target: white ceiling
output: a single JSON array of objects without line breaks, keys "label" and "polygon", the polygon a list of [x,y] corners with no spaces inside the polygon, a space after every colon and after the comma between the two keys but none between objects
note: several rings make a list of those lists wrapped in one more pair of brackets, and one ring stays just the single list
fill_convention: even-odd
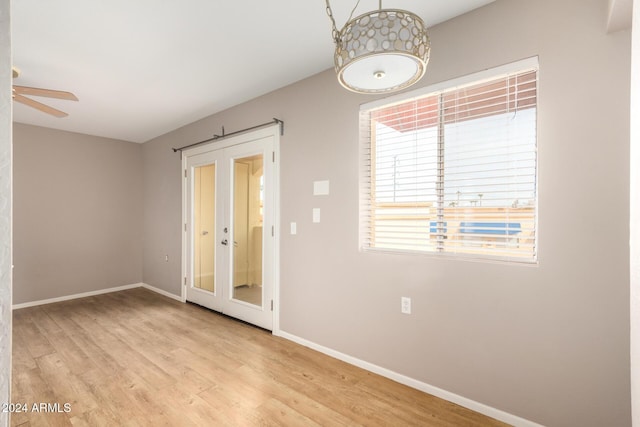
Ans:
[{"label": "white ceiling", "polygon": [[[230,1],[196,0],[20,0],[12,2],[12,29],[13,63],[22,71],[15,84],[70,91],[78,96],[79,102],[33,97],[37,100],[69,113],[67,118],[55,118],[18,103],[14,103],[14,121],[18,122],[136,142],[143,142],[210,115],[333,67],[333,47],[324,0],[248,0]],[[492,2],[494,0],[386,0],[382,7],[406,9],[418,14],[431,26]],[[339,27],[345,23],[357,0],[333,0],[334,14]],[[356,15],[378,8],[377,0],[362,0]]]}]

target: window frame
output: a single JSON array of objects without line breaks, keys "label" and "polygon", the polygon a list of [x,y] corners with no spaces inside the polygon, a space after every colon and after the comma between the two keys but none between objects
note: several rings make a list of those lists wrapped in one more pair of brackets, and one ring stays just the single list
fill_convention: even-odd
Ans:
[{"label": "window frame", "polygon": [[[511,264],[538,265],[539,211],[539,161],[538,157],[539,101],[539,62],[536,56],[461,77],[441,82],[411,91],[360,105],[359,131],[360,135],[359,230],[359,249],[363,252],[402,254],[490,262],[503,262]],[[396,104],[407,103],[422,98],[438,95],[470,86],[474,86],[528,71],[536,71],[535,128],[535,146],[533,150],[535,157],[535,164],[533,218],[533,246],[531,256],[523,257],[491,254],[486,252],[482,253],[469,253],[444,250],[444,243],[442,235],[441,212],[436,216],[439,232],[437,238],[436,249],[428,250],[395,249],[373,246],[375,229],[372,213],[380,203],[375,201],[375,167],[376,161],[374,144],[375,138],[372,134],[370,111]],[[438,161],[436,186],[444,185],[444,161]],[[438,129],[438,154],[445,151],[444,129]],[[438,211],[444,210],[444,203],[436,204]],[[439,117],[437,127],[443,126],[444,120]]]}]

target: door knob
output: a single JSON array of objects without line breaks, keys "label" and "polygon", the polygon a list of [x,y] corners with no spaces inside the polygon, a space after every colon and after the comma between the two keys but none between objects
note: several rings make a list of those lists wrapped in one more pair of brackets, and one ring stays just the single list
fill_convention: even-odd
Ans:
[{"label": "door knob", "polygon": [[228,241],[229,240],[225,239],[220,243],[226,246],[227,244],[228,246]]}]

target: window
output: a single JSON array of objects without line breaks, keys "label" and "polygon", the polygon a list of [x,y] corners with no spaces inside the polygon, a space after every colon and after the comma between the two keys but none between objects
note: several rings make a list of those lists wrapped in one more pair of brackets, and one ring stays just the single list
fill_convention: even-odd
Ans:
[{"label": "window", "polygon": [[363,106],[360,114],[362,147],[361,190],[361,245],[363,249],[454,254],[460,254],[474,257],[532,262],[536,262],[537,212],[537,61],[529,60],[506,67],[514,70],[495,69],[419,96],[401,95],[404,99],[380,101]]}]

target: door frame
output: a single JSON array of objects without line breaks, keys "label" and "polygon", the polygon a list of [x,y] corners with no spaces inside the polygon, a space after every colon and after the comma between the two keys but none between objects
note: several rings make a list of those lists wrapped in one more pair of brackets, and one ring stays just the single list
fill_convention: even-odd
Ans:
[{"label": "door frame", "polygon": [[187,159],[192,156],[226,148],[268,137],[273,137],[273,152],[272,157],[273,165],[273,225],[273,259],[272,274],[273,286],[272,293],[273,307],[272,314],[273,318],[272,329],[272,334],[277,335],[280,330],[279,326],[280,288],[280,166],[280,124],[275,124],[256,130],[250,131],[229,137],[219,141],[213,141],[181,152],[182,194],[182,221],[181,225],[182,231],[181,294],[180,301],[186,302],[187,279],[189,266],[188,241],[188,205],[190,201],[187,174],[188,176]]}]

